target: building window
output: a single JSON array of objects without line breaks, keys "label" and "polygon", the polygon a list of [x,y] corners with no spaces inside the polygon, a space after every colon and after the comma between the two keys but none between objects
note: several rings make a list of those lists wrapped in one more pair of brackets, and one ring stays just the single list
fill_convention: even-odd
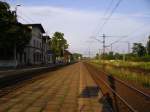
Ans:
[{"label": "building window", "polygon": [[36,47],[35,43],[36,45],[36,41],[35,40],[33,41],[34,47]]},{"label": "building window", "polygon": [[39,43],[37,39],[37,49],[39,47]]},{"label": "building window", "polygon": [[38,34],[39,38],[41,38],[42,34],[40,33]]},{"label": "building window", "polygon": [[34,62],[35,64],[36,61],[36,56],[35,52],[33,56]]},{"label": "building window", "polygon": [[39,59],[39,54],[37,52],[37,57],[35,58],[37,58],[36,60],[38,63]]},{"label": "building window", "polygon": [[40,48],[42,48],[41,43],[40,44]]},{"label": "building window", "polygon": [[40,53],[40,61],[42,61],[42,55]]}]

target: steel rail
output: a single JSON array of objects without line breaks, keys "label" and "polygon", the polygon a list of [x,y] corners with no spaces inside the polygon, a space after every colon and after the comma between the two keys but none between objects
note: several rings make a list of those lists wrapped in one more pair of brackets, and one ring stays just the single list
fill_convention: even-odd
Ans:
[{"label": "steel rail", "polygon": [[93,75],[90,70],[88,68],[87,66],[88,71],[89,70],[90,72],[90,73],[94,80],[100,88],[101,88],[98,82],[99,82],[99,81],[104,83],[109,89],[109,90],[115,94],[123,103],[124,105],[128,107],[128,109],[132,112],[139,112],[135,109],[125,100],[116,92],[107,84],[107,82],[101,79],[99,79],[101,78],[97,76],[99,75]]},{"label": "steel rail", "polygon": [[[100,82],[103,82],[115,95],[127,106],[130,111],[135,112],[139,112],[135,109],[128,103],[116,92],[103,80],[98,77],[96,77],[100,80],[102,81]],[[95,82],[97,81],[95,80],[94,78]]]},{"label": "steel rail", "polygon": [[[146,93],[145,93],[138,89],[130,85],[119,79],[115,77],[114,78],[115,80],[121,83],[132,90],[133,91],[134,91],[147,98],[150,100],[150,95],[149,95]],[[104,72],[106,71],[101,70],[99,71],[105,74],[105,75],[110,76],[109,73]]]}]

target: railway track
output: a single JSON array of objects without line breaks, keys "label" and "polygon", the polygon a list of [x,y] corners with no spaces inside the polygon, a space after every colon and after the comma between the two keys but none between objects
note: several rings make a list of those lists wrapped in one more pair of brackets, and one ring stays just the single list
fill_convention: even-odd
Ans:
[{"label": "railway track", "polygon": [[85,63],[85,65],[90,73],[92,77],[100,88],[103,94],[109,101],[108,101],[110,104],[114,112],[150,112],[150,95],[145,93],[130,85],[126,83],[121,80],[110,75],[105,72],[97,70],[98,69],[89,64]]}]

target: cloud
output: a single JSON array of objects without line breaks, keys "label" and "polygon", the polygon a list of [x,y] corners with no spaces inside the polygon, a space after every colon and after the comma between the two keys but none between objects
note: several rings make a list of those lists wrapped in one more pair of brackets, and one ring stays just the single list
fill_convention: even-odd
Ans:
[{"label": "cloud", "polygon": [[[93,35],[98,36],[97,33],[99,28],[104,21],[105,19],[103,16],[103,12],[93,11],[94,12],[80,10],[76,10],[69,8],[56,7],[48,6],[29,6],[27,7],[19,7],[18,12],[19,21],[23,23],[42,23],[42,24],[48,33],[51,34],[55,32],[55,31],[59,31],[64,33],[67,40],[71,43],[70,50],[74,52],[79,52],[83,53],[87,54],[87,49],[90,47],[93,52],[96,52],[99,47],[101,47],[102,46],[97,43],[91,45],[86,43],[86,41],[90,39],[88,38]],[[142,25],[143,24],[134,18],[131,18],[126,15],[120,14],[114,14],[111,20],[106,25],[103,30],[103,32],[109,35],[124,35],[128,34],[134,30],[138,27]],[[107,44],[117,39],[115,38],[109,38]],[[86,53],[85,52],[86,49]]]}]

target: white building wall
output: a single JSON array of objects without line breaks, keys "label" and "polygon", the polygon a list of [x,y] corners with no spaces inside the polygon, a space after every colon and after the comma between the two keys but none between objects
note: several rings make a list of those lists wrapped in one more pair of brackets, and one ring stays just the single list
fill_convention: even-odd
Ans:
[{"label": "white building wall", "polygon": [[37,54],[37,53],[42,55],[42,48],[41,50],[42,46],[42,33],[39,32],[41,32],[39,28],[33,27],[32,30],[32,37],[29,44],[28,44],[26,49],[25,47],[25,52],[27,56],[26,63],[33,64],[41,64],[42,62],[40,59],[36,60],[34,60],[34,53]]},{"label": "white building wall", "polygon": [[[14,67],[18,65],[23,65],[32,64],[30,65],[37,64],[42,64],[42,59],[43,61],[42,56],[42,34],[41,30],[37,27],[32,27],[32,36],[30,41],[26,48],[24,49],[24,53],[22,57],[23,58],[21,62],[20,59],[20,58],[17,53],[17,57],[18,57],[17,61],[15,60],[0,60],[0,67],[5,67],[14,66]],[[38,53],[41,54],[41,61],[40,59],[36,61],[34,61],[34,53]],[[25,53],[26,55],[26,56],[24,55]],[[25,57],[27,58],[24,58]],[[46,60],[46,57],[45,58]]]}]

